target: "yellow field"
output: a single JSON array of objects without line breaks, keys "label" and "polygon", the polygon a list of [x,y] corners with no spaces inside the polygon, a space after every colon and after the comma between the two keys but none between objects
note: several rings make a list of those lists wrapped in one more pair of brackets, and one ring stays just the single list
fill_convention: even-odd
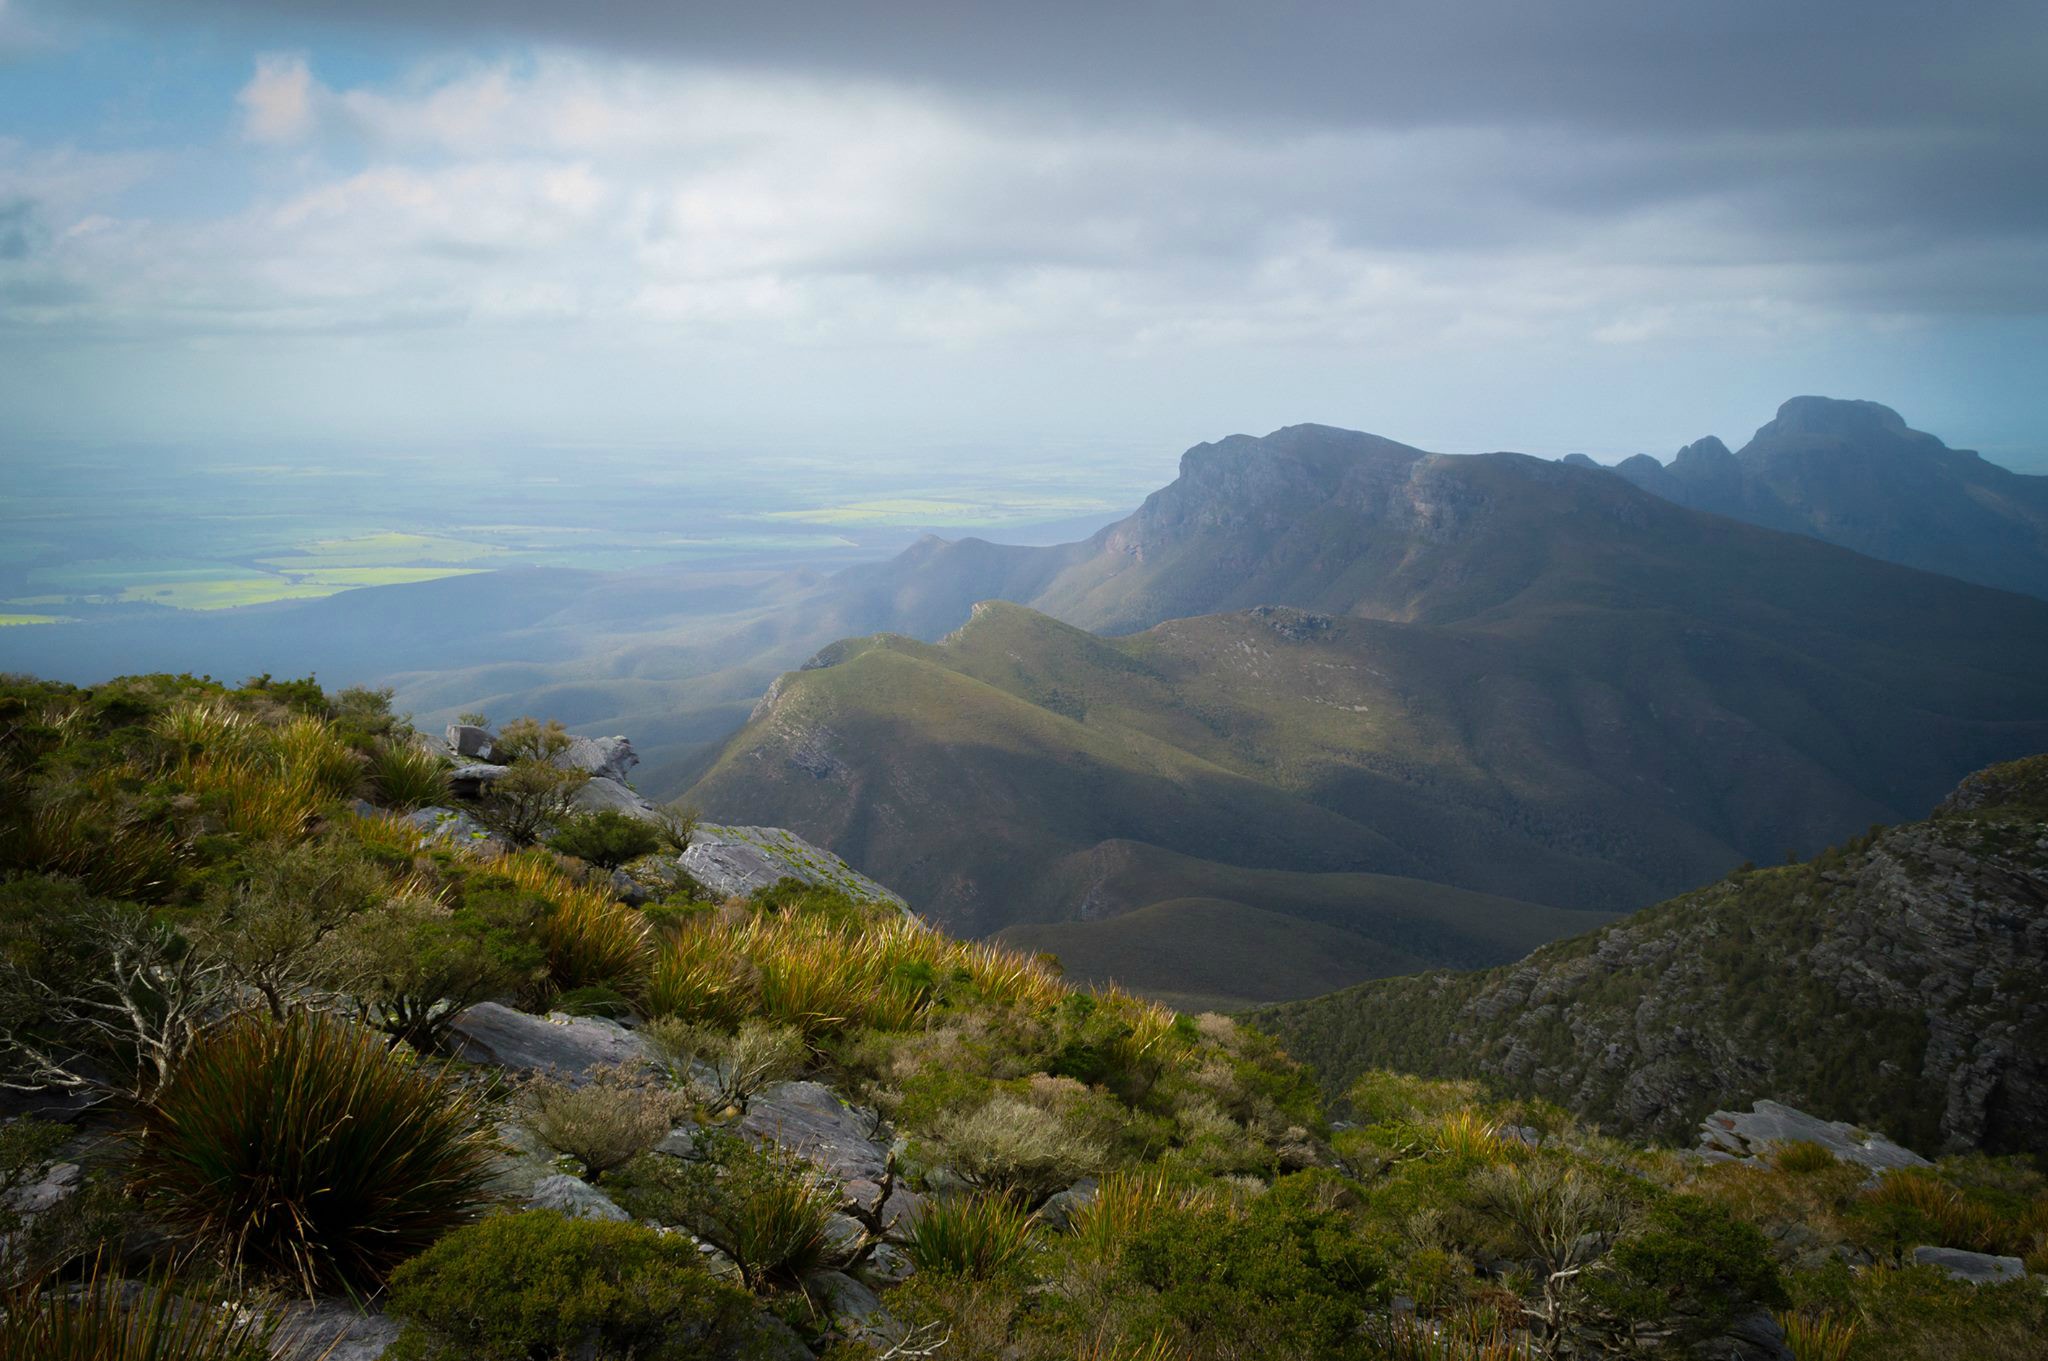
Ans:
[{"label": "yellow field", "polygon": [[39,614],[0,613],[0,627],[54,623],[63,621],[59,616]]}]

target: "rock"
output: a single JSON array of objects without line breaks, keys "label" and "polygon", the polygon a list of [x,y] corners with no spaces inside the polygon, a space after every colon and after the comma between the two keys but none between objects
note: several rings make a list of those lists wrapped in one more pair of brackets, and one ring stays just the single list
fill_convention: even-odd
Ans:
[{"label": "rock", "polygon": [[482,762],[492,762],[494,755],[494,738],[488,729],[477,725],[465,724],[449,724],[445,731],[446,742],[449,749],[460,759]]},{"label": "rock", "polygon": [[882,1302],[874,1291],[856,1279],[838,1270],[816,1273],[805,1282],[807,1292],[835,1319],[864,1324],[883,1312]]},{"label": "rock", "polygon": [[458,796],[464,798],[476,798],[482,795],[491,784],[504,777],[510,767],[484,763],[473,763],[454,767],[446,776],[450,789]]},{"label": "rock", "polygon": [[603,776],[593,776],[575,794],[572,805],[577,811],[588,813],[611,810],[649,822],[662,822],[666,816],[660,808],[617,779]]},{"label": "rock", "polygon": [[1781,1327],[1768,1311],[1760,1309],[1734,1320],[1722,1334],[1692,1347],[1689,1354],[1701,1361],[1797,1361],[1796,1354],[1791,1350]]},{"label": "rock", "polygon": [[556,1211],[570,1218],[625,1222],[631,1217],[604,1193],[575,1177],[560,1173],[541,1179],[527,1199],[528,1207]]},{"label": "rock", "polygon": [[2002,1283],[2008,1281],[2025,1279],[2027,1275],[2022,1259],[2012,1256],[2000,1256],[1944,1247],[1922,1246],[1914,1248],[1913,1259],[1916,1265],[1937,1267],[1953,1279],[1974,1285]]},{"label": "rock", "polygon": [[827,1222],[827,1236],[831,1246],[834,1260],[845,1262],[851,1261],[865,1242],[867,1234],[866,1227],[858,1220],[844,1213],[834,1213]]},{"label": "rock", "polygon": [[628,739],[622,736],[595,738],[575,736],[567,750],[555,759],[555,764],[571,769],[581,770],[595,777],[623,783],[627,773],[640,762]]},{"label": "rock", "polygon": [[457,1057],[516,1071],[547,1073],[574,1081],[599,1065],[640,1065],[654,1057],[647,1041],[615,1022],[591,1017],[572,1017],[560,1012],[538,1017],[490,1001],[472,1006],[450,1024],[450,1037]]},{"label": "rock", "polygon": [[1758,1100],[1750,1113],[1715,1111],[1701,1123],[1701,1144],[1705,1151],[1717,1150],[1741,1159],[1767,1155],[1773,1145],[1808,1141],[1822,1146],[1839,1159],[1877,1170],[1930,1166],[1929,1160],[1877,1134],[1842,1122],[1827,1122],[1772,1100]]},{"label": "rock", "polygon": [[892,1190],[876,1216],[878,1223],[884,1233],[900,1237],[923,1207],[925,1197],[898,1184]]},{"label": "rock", "polygon": [[874,1121],[866,1114],[844,1105],[830,1089],[811,1080],[777,1084],[754,1096],[737,1126],[744,1135],[777,1145],[801,1156],[841,1183],[847,1201],[869,1215],[879,1210],[889,1159],[887,1146],[870,1135]]},{"label": "rock", "polygon": [[41,1178],[32,1183],[17,1187],[6,1196],[4,1202],[7,1208],[25,1216],[35,1216],[52,1209],[75,1194],[82,1183],[82,1170],[78,1163],[60,1162],[49,1166]]},{"label": "rock", "polygon": [[1052,1196],[1037,1211],[1039,1219],[1050,1229],[1057,1232],[1066,1230],[1077,1212],[1095,1200],[1098,1193],[1098,1184],[1095,1178],[1084,1178]]},{"label": "rock", "polygon": [[276,1361],[377,1361],[403,1331],[400,1322],[376,1311],[364,1312],[347,1300],[325,1299],[316,1302],[294,1301],[276,1311],[281,1345],[275,1354]]},{"label": "rock", "polygon": [[908,906],[899,895],[855,870],[837,856],[784,829],[699,824],[679,864],[707,891],[720,896],[745,896],[787,878],[837,889],[859,900],[894,905],[908,912]]},{"label": "rock", "polygon": [[499,845],[491,832],[468,813],[442,806],[434,806],[420,809],[408,815],[406,820],[423,832],[430,840],[482,850]]}]

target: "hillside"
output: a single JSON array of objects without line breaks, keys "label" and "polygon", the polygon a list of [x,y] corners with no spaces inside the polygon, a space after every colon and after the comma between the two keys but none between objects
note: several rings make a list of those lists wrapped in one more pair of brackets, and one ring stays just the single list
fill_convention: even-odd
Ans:
[{"label": "hillside", "polygon": [[1975,451],[1951,449],[1935,436],[1910,429],[1896,411],[1873,402],[1801,397],[1786,402],[1746,445],[1734,452],[1712,435],[1685,447],[1667,465],[1640,454],[1613,469],[1637,486],[1679,504],[1828,541],[1877,558],[2000,588],[2048,597],[2048,477],[2018,474],[1984,461]]},{"label": "hillside", "polygon": [[1799,865],[1742,871],[1592,933],[1545,947],[1516,964],[1468,974],[1433,973],[1380,982],[1252,1013],[1321,1072],[1333,1091],[1373,1066],[1481,1078],[1505,1092],[1546,1098],[1617,1131],[1678,1136],[1714,1107],[1770,1097],[1883,1129],[1917,1147],[2048,1151],[2048,756],[1988,768],[1964,782],[1930,819],[1873,831]]},{"label": "hillside", "polygon": [[[1266,598],[1294,606],[1181,618],[1106,638],[1014,605],[989,604],[941,644],[888,635],[836,644],[778,682],[689,797],[723,820],[789,825],[895,886],[938,921],[975,935],[1063,921],[1058,948],[1084,976],[1137,978],[1169,994],[1182,990],[1129,938],[1091,946],[1094,920],[1179,898],[1229,903],[1363,934],[1382,973],[1414,957],[1467,968],[1531,935],[1525,927],[1442,930],[1418,883],[1582,912],[1633,910],[1748,860],[1773,861],[1924,808],[1966,770],[2048,744],[2048,606],[1667,504],[1605,474],[1512,455],[1440,457],[1310,426],[1190,451],[1181,479],[1051,577],[1036,600],[1103,629],[1142,624],[1157,613]],[[1346,954],[1287,940],[1303,987]],[[1407,887],[1339,885],[1340,875],[1380,875]],[[1281,874],[1325,876],[1303,900]]]}]

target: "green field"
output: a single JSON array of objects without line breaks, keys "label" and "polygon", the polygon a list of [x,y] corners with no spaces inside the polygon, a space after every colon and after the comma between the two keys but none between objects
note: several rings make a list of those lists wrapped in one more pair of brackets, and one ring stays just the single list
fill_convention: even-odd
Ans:
[{"label": "green field", "polygon": [[11,613],[0,613],[0,627],[13,626],[21,626],[62,622],[62,617],[43,614]]}]

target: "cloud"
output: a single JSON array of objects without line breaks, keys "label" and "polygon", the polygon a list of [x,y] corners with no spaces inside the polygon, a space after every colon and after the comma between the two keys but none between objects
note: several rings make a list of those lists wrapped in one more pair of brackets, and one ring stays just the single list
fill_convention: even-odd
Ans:
[{"label": "cloud", "polygon": [[314,82],[305,56],[273,54],[259,57],[254,75],[236,97],[242,113],[245,136],[260,143],[283,144],[301,140],[314,128]]}]

